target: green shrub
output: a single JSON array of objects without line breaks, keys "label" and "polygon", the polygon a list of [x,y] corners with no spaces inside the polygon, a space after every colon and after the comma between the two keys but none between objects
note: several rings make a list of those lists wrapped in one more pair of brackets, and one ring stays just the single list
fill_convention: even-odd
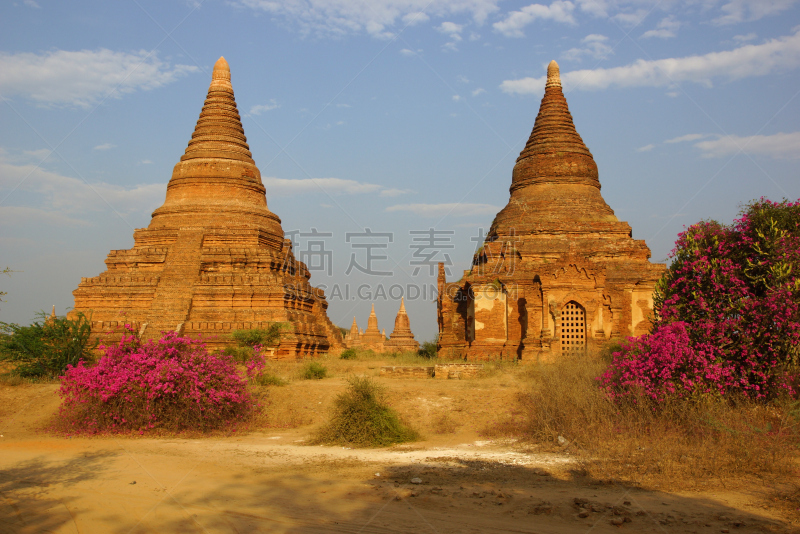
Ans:
[{"label": "green shrub", "polygon": [[232,357],[236,362],[241,363],[247,363],[253,358],[254,354],[253,349],[249,347],[243,347],[239,346],[237,347],[226,347],[223,351],[224,355]]},{"label": "green shrub", "polygon": [[301,373],[301,378],[308,380],[317,380],[325,378],[327,375],[327,368],[317,362],[312,361],[307,364],[302,368]]},{"label": "green shrub", "polygon": [[22,377],[54,377],[62,375],[68,366],[75,366],[81,361],[92,361],[92,351],[97,347],[98,341],[91,339],[91,321],[80,312],[74,320],[59,316],[50,321],[46,313],[38,312],[37,317],[41,320],[24,327],[16,324],[0,323],[0,330],[4,335],[0,336],[0,360],[10,361],[15,367],[12,372]]},{"label": "green shrub", "polygon": [[436,358],[438,354],[437,347],[437,341],[436,340],[432,341],[426,341],[421,344],[418,354],[423,357],[431,359]]},{"label": "green shrub", "polygon": [[314,443],[347,445],[361,447],[380,447],[419,439],[419,434],[401,421],[398,415],[386,402],[383,389],[367,377],[354,377],[349,380],[349,388],[335,399],[331,421],[318,432]]},{"label": "green shrub", "polygon": [[256,385],[261,386],[283,386],[287,385],[287,382],[275,374],[265,372],[260,374],[256,375],[251,378],[251,382]]},{"label": "green shrub", "polygon": [[357,353],[355,349],[353,348],[349,348],[342,352],[340,356],[340,359],[349,360],[358,358],[357,357]]},{"label": "green shrub", "polygon": [[278,344],[283,331],[289,326],[287,323],[277,322],[271,324],[266,328],[259,329],[239,330],[235,330],[231,333],[231,337],[238,343],[240,347],[253,347],[257,345],[264,347],[270,347]]}]

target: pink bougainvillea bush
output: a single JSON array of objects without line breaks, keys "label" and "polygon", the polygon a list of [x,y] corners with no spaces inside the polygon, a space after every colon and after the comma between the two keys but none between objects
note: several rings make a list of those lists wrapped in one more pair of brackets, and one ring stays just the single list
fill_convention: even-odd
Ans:
[{"label": "pink bougainvillea bush", "polygon": [[671,395],[719,394],[738,393],[752,398],[767,399],[787,394],[797,396],[800,367],[800,202],[772,202],[763,198],[745,207],[740,218],[728,227],[712,221],[695,224],[679,235],[669,269],[657,287],[654,298],[657,317],[652,333],[638,338],[628,338],[600,380],[604,388],[615,398],[642,394],[657,401]]},{"label": "pink bougainvillea bush", "polygon": [[104,348],[105,352],[96,365],[89,367],[81,363],[68,369],[62,378],[60,393],[63,402],[60,409],[61,421],[66,431],[79,433],[120,432],[164,430],[172,432],[191,431],[206,431],[235,426],[251,414],[256,404],[246,387],[246,378],[240,375],[232,358],[219,354],[210,353],[202,342],[168,332],[159,340],[142,343],[133,335],[124,335],[118,345]]}]

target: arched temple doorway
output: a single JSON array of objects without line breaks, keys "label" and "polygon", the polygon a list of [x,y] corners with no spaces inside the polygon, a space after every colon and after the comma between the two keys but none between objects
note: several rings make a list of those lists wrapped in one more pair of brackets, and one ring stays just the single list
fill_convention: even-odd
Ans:
[{"label": "arched temple doorway", "polygon": [[574,301],[570,301],[564,307],[561,314],[561,351],[565,354],[572,354],[581,355],[585,354],[586,348],[586,316],[585,309],[580,305]]}]

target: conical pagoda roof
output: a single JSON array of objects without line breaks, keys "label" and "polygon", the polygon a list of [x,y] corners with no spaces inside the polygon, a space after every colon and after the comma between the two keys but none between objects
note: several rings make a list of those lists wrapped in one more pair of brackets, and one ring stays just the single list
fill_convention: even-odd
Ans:
[{"label": "conical pagoda roof", "polygon": [[197,158],[219,158],[239,160],[254,163],[244,132],[233,91],[230,68],[223,56],[214,65],[210,87],[194,132],[181,161]]},{"label": "conical pagoda roof", "polygon": [[489,233],[491,240],[499,235],[526,234],[544,226],[552,230],[554,226],[567,228],[576,222],[617,222],[614,213],[601,197],[598,169],[591,153],[576,130],[561,84],[558,64],[553,60],[549,65],[545,91],[532,132],[513,169],[509,203],[497,216]]},{"label": "conical pagoda roof", "polygon": [[231,82],[230,68],[224,57],[220,57],[214,66],[207,95],[193,133],[184,154],[175,166],[168,186],[164,204],[153,213],[149,229],[176,229],[190,227],[210,229],[251,229],[259,232],[258,241],[278,250],[283,248],[284,236],[280,218],[268,209],[265,189],[261,180],[260,172],[252,158],[238,111]]}]

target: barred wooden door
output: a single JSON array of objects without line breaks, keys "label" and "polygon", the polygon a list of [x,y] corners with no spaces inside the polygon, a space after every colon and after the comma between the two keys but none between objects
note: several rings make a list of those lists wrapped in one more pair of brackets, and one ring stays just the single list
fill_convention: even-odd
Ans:
[{"label": "barred wooden door", "polygon": [[585,332],[586,328],[585,311],[580,305],[573,301],[569,301],[564,308],[561,315],[561,345],[562,353],[579,354],[584,354],[586,349]]}]

